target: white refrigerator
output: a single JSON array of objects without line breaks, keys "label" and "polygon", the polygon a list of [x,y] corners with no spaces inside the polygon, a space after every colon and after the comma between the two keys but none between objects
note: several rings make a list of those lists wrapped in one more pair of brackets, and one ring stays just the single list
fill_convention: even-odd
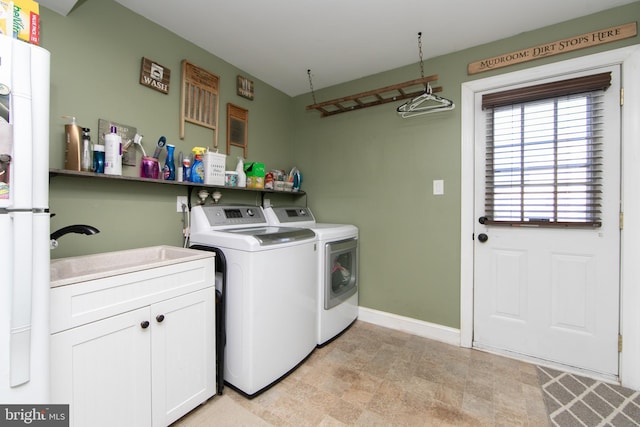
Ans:
[{"label": "white refrigerator", "polygon": [[39,47],[0,34],[0,404],[49,404],[49,241],[50,227],[48,203],[49,137],[49,107],[50,53]]}]

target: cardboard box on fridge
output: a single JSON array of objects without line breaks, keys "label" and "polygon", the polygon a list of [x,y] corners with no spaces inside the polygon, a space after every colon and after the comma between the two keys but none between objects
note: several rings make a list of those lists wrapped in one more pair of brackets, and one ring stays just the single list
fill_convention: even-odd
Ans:
[{"label": "cardboard box on fridge", "polygon": [[39,4],[32,0],[13,0],[13,37],[39,46],[40,25],[39,8]]},{"label": "cardboard box on fridge", "polygon": [[8,36],[13,38],[13,2],[11,1],[0,0],[0,34]]}]

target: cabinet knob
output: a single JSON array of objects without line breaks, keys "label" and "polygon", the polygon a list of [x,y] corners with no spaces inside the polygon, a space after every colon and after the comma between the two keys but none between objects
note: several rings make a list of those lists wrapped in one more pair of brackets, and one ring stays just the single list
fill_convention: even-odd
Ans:
[{"label": "cabinet knob", "polygon": [[165,318],[166,317],[162,314],[160,314],[156,316],[156,319],[158,323],[162,322]]},{"label": "cabinet knob", "polygon": [[145,320],[146,321],[141,322],[140,326],[144,329],[148,328],[150,324],[149,321]]}]

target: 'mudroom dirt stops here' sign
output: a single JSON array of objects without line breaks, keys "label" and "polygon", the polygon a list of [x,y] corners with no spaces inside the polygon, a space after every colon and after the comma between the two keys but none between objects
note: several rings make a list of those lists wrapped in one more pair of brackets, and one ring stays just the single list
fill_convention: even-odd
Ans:
[{"label": "'mudroom dirt stops here' sign", "polygon": [[468,64],[468,74],[471,75],[512,65],[569,52],[585,48],[633,37],[637,36],[637,22],[635,22],[613,27],[612,27],[541,45],[489,58]]}]

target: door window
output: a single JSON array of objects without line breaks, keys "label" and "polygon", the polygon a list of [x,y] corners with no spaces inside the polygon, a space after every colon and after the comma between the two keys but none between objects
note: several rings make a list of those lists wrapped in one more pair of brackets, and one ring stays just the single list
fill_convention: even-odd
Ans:
[{"label": "door window", "polygon": [[552,226],[601,226],[602,139],[603,113],[602,101],[604,90],[610,85],[610,72],[596,75],[485,95],[483,99],[483,108],[487,109],[485,217],[484,221],[491,224],[517,225],[521,223]]}]

